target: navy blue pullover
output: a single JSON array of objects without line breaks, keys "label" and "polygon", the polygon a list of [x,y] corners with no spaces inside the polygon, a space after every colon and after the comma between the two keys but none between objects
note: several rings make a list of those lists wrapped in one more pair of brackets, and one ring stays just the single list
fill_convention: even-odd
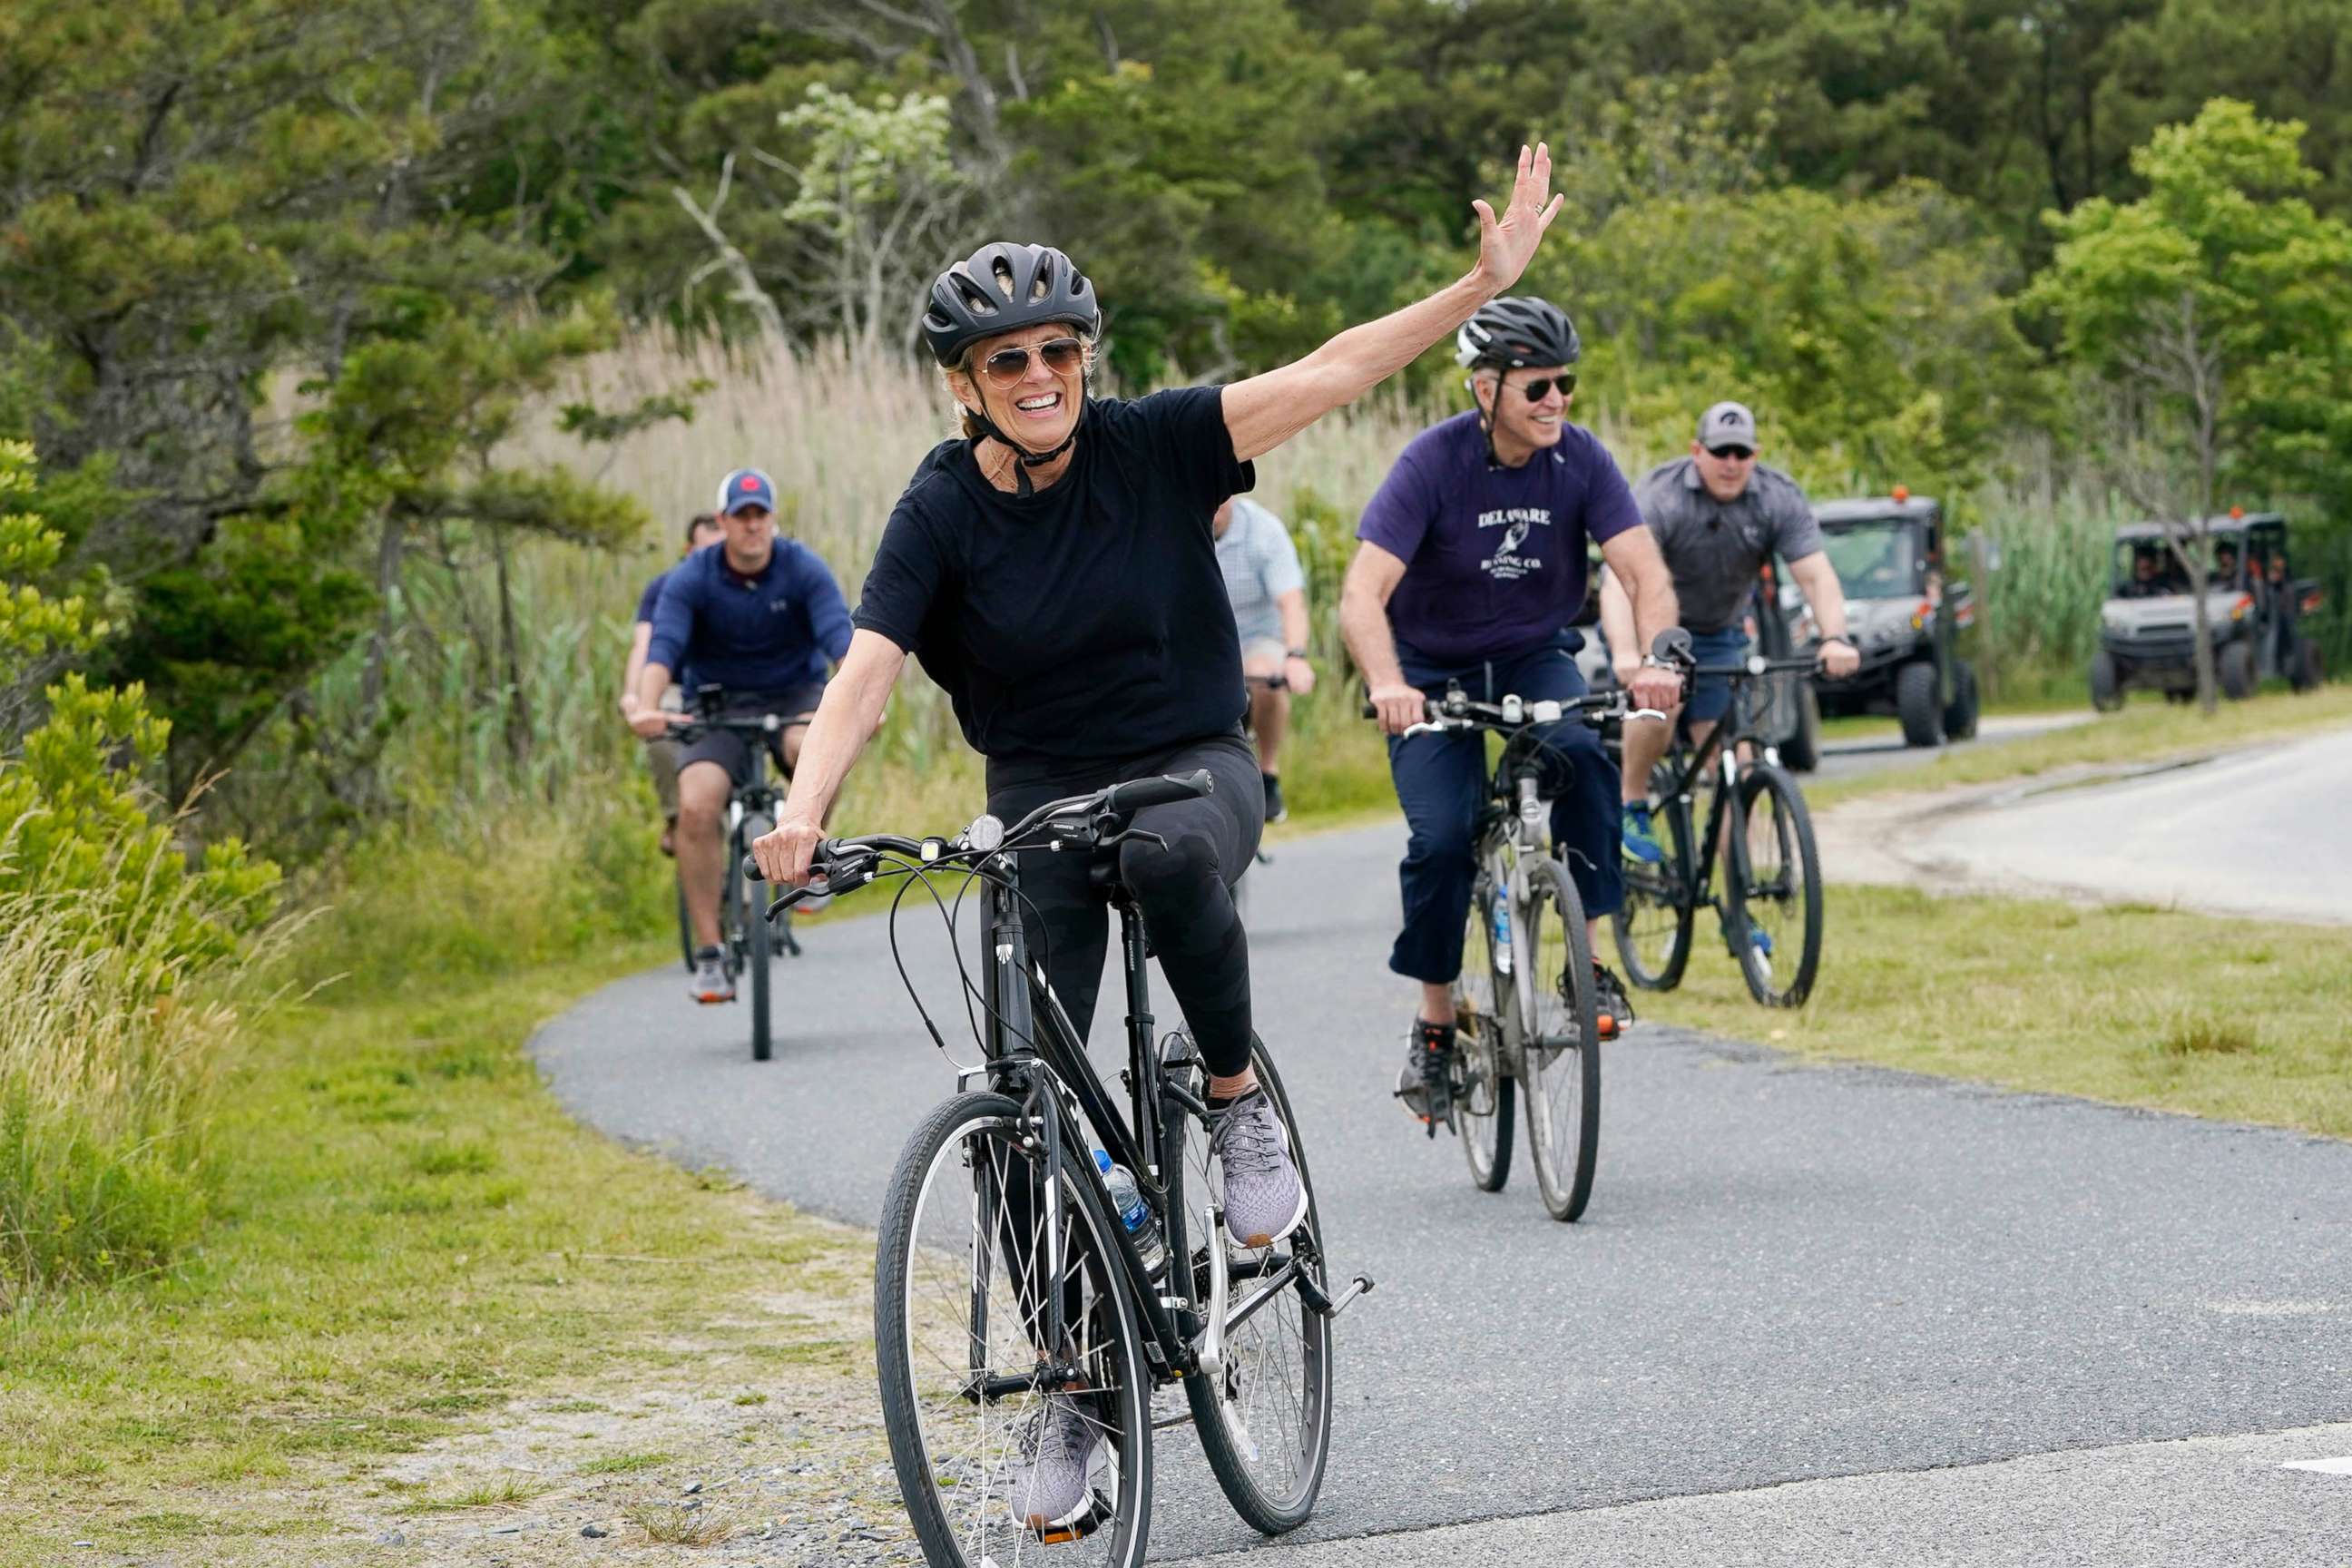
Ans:
[{"label": "navy blue pullover", "polygon": [[746,578],[728,565],[723,543],[697,551],[668,574],[655,608],[647,660],[676,671],[689,665],[698,681],[721,685],[732,691],[772,692],[820,684],[847,649],[852,629],[846,603],[830,570],[815,553],[796,541],[778,539],[764,572]]}]

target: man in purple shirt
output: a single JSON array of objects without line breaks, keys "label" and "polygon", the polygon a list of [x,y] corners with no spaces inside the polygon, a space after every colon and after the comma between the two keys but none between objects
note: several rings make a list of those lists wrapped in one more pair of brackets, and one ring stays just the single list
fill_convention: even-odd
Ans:
[{"label": "man in purple shirt", "polygon": [[[1586,690],[1572,657],[1582,638],[1568,626],[1586,598],[1587,540],[1598,542],[1610,569],[1631,587],[1643,645],[1676,622],[1672,583],[1617,465],[1590,431],[1565,421],[1581,345],[1567,315],[1538,298],[1493,300],[1461,329],[1456,349],[1477,407],[1430,428],[1410,443],[1364,512],[1342,595],[1341,626],[1389,739],[1392,778],[1411,831],[1401,875],[1404,921],[1389,965],[1421,984],[1420,1007],[1398,1096],[1431,1127],[1444,1118],[1444,1088],[1456,1030],[1452,988],[1459,974],[1475,874],[1474,837],[1487,783],[1484,739],[1475,733],[1402,735],[1424,716],[1424,700],[1457,680],[1475,700],[1568,699]],[[1546,739],[1572,766],[1552,802],[1552,831],[1591,918],[1613,913],[1622,900],[1617,775],[1591,727],[1563,720]],[[1679,696],[1679,676],[1664,668],[1644,668],[1631,685],[1641,706],[1662,707]],[[1621,1020],[1631,1016],[1616,977],[1600,969],[1601,1009]]]}]

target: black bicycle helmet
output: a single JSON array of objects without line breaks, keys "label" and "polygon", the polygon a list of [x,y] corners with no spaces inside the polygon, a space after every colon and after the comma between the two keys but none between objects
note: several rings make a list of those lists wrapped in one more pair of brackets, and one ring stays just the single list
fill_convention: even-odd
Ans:
[{"label": "black bicycle helmet", "polygon": [[996,241],[982,247],[968,258],[947,268],[935,280],[920,330],[941,367],[959,368],[966,349],[981,339],[1044,323],[1068,323],[1090,339],[1099,332],[1100,312],[1091,283],[1064,252],[1055,247]]},{"label": "black bicycle helmet", "polygon": [[1544,300],[1531,296],[1496,299],[1480,309],[1457,331],[1456,360],[1463,367],[1503,369],[1574,365],[1580,356],[1580,339],[1566,312]]}]

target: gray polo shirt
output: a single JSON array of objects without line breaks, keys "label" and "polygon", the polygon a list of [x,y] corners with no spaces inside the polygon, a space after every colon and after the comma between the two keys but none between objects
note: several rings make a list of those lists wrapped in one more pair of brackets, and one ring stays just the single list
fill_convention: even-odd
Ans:
[{"label": "gray polo shirt", "polygon": [[1738,623],[1764,562],[1774,552],[1790,563],[1822,550],[1822,535],[1803,490],[1783,473],[1759,463],[1752,470],[1748,489],[1730,503],[1720,502],[1706,490],[1694,458],[1686,455],[1651,469],[1633,487],[1636,503],[1669,568],[1685,628],[1700,633],[1721,631]]},{"label": "gray polo shirt", "polygon": [[1237,630],[1245,650],[1253,641],[1282,641],[1283,634],[1279,600],[1284,595],[1304,587],[1301,566],[1285,525],[1276,514],[1244,497],[1235,497],[1226,532],[1216,541],[1216,553],[1234,613]]}]

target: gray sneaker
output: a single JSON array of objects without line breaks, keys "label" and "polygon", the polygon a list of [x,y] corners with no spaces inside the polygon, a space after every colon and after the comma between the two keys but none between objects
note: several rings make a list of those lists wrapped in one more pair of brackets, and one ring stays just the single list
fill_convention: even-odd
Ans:
[{"label": "gray sneaker", "polygon": [[1017,1450],[1011,1472],[1009,1489],[1013,1514],[1042,1537],[1083,1523],[1093,1504],[1089,1474],[1097,1448],[1105,1437],[1101,1426],[1068,1394],[1050,1394],[1030,1414],[1016,1437]]},{"label": "gray sneaker", "polygon": [[721,949],[716,947],[704,947],[698,952],[695,976],[689,984],[689,994],[697,1003],[710,1004],[732,1002],[736,994],[734,984],[726,973]]},{"label": "gray sneaker", "polygon": [[1223,1169],[1226,1226],[1234,1240],[1248,1247],[1265,1247],[1292,1232],[1306,1217],[1308,1197],[1291,1154],[1287,1133],[1263,1089],[1254,1089],[1212,1117],[1211,1149]]}]

